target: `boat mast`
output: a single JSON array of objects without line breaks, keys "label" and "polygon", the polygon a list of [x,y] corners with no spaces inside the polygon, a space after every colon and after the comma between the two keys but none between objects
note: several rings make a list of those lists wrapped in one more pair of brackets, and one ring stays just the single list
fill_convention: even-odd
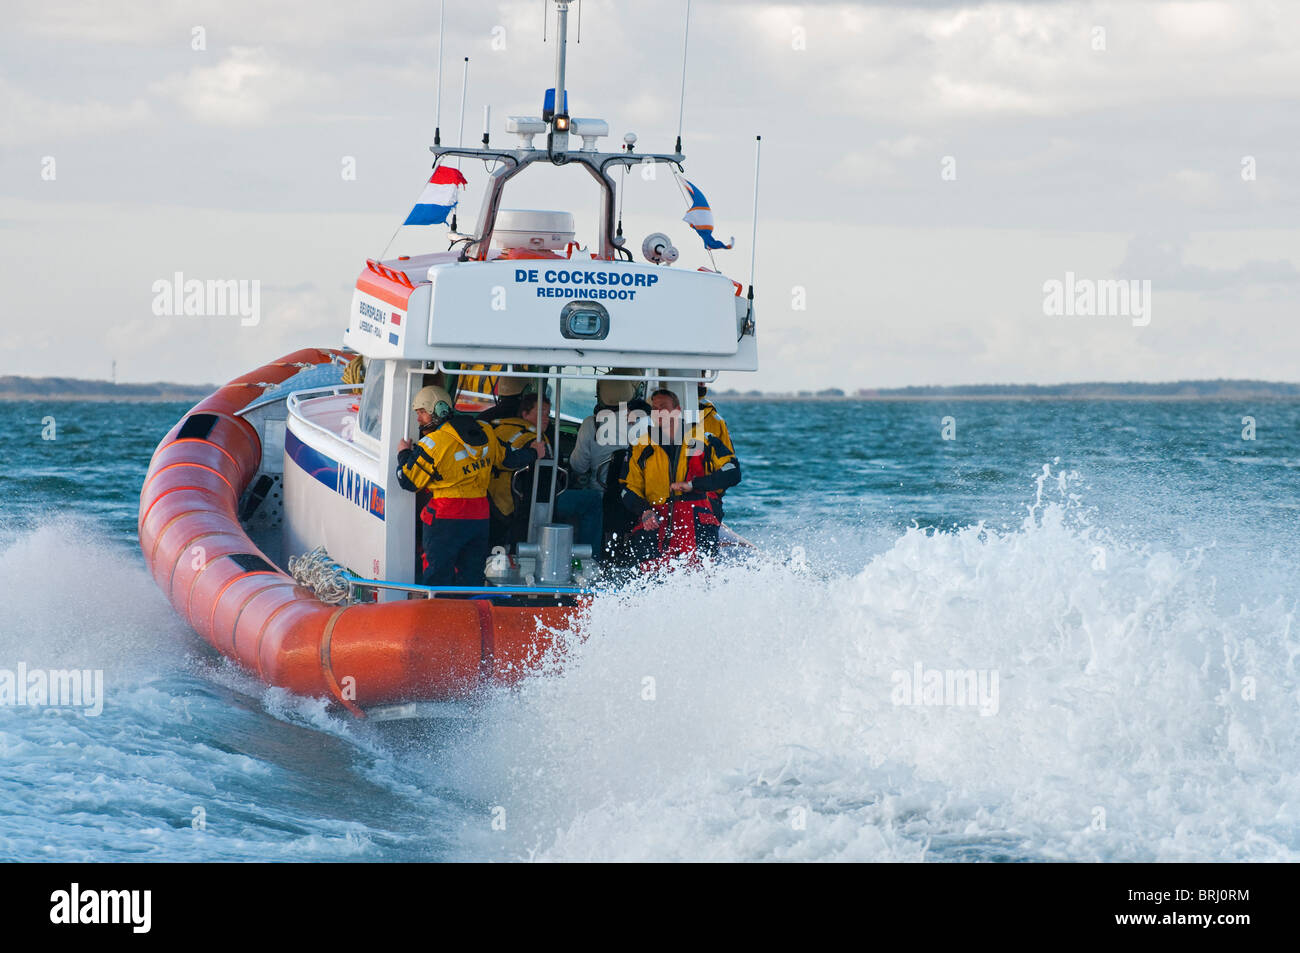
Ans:
[{"label": "boat mast", "polygon": [[565,97],[565,82],[567,35],[567,20],[570,0],[555,0],[557,11],[557,40],[556,73],[553,108],[553,114],[550,118],[551,132],[548,138],[548,153],[552,163],[561,164],[567,161],[568,135],[570,118],[567,112]]}]

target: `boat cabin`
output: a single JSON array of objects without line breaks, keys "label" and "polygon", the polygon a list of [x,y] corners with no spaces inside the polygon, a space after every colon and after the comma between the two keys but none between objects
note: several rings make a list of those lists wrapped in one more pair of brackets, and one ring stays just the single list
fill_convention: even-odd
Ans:
[{"label": "boat cabin", "polygon": [[[476,230],[452,234],[446,251],[368,261],[356,280],[344,346],[365,359],[364,381],[358,387],[335,381],[294,391],[283,399],[282,424],[270,412],[255,420],[267,446],[283,438],[283,460],[269,463],[283,498],[279,562],[321,547],[352,575],[375,582],[380,599],[401,598],[417,584],[416,494],[400,488],[396,474],[399,443],[420,438],[411,402],[421,387],[436,382],[452,392],[461,411],[483,410],[495,400],[485,380],[525,378],[551,395],[550,445],[556,453],[536,467],[565,465],[577,424],[594,410],[596,382],[606,377],[646,383],[646,392],[664,386],[677,393],[687,424],[698,419],[697,383],[713,381],[719,371],[752,371],[758,367],[752,292],[718,271],[673,266],[677,253],[665,235],[654,233],[642,244],[643,261],[635,261],[622,236],[614,172],[649,162],[682,169],[683,154],[636,154],[630,135],[621,151],[600,152],[596,142],[607,130],[605,122],[555,115],[542,119],[512,116],[506,127],[520,139],[514,148],[432,146],[437,168],[451,156],[479,160],[490,170]],[[503,208],[506,186],[519,174],[561,165],[578,166],[591,174],[600,196],[597,233],[581,247],[568,211]],[[549,480],[550,493],[535,491],[526,538],[515,555],[542,562],[557,555],[544,552],[557,480]],[[558,95],[547,102],[565,102],[561,58]],[[534,148],[534,137],[549,128],[544,146]]]}]

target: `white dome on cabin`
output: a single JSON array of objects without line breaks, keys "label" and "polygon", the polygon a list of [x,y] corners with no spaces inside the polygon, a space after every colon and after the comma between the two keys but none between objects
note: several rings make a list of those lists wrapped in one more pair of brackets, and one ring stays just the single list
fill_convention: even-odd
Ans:
[{"label": "white dome on cabin", "polygon": [[500,209],[497,214],[492,236],[492,246],[502,249],[563,250],[569,242],[574,240],[575,230],[573,214],[563,211],[519,209]]}]

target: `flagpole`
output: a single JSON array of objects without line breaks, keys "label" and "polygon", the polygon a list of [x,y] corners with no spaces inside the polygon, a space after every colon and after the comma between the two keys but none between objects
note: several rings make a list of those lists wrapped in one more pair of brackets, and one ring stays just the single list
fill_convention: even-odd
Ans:
[{"label": "flagpole", "polygon": [[[467,55],[464,59],[462,83],[462,93],[459,118],[459,126],[457,146],[463,147],[464,118],[465,114],[468,80],[469,57]],[[450,229],[453,234],[458,233],[458,226],[456,212],[453,207]],[[456,158],[456,168],[458,172],[461,167],[461,158],[458,154]],[[486,132],[485,134],[485,145],[486,143]]]},{"label": "flagpole", "polygon": [[754,293],[754,284],[758,215],[759,179],[759,175],[761,148],[761,135],[756,136],[754,185],[752,216],[751,259],[748,297],[751,304],[751,312]]}]

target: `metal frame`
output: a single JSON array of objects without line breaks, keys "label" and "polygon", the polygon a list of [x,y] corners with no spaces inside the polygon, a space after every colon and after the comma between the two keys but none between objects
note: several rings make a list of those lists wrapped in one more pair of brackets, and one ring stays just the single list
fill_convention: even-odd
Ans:
[{"label": "metal frame", "polygon": [[[707,371],[708,376],[695,375],[691,376],[661,376],[654,373],[655,368],[646,368],[646,373],[634,375],[622,375],[593,373],[589,374],[577,373],[539,373],[535,371],[514,370],[514,365],[507,364],[506,369],[491,372],[493,376],[503,377],[544,377],[565,380],[615,380],[638,381],[650,379],[665,381],[694,381],[708,384],[716,382],[719,374],[717,370]],[[443,360],[436,360],[434,370],[452,374],[460,374],[464,369],[448,368]],[[605,366],[607,365],[566,365],[546,365],[553,368],[566,367]]]},{"label": "metal frame", "polygon": [[547,161],[554,165],[581,164],[602,187],[602,210],[598,240],[603,260],[614,260],[622,243],[615,243],[616,219],[615,182],[607,170],[610,166],[636,166],[648,161],[676,166],[680,172],[685,158],[682,153],[662,154],[621,152],[615,153],[589,152],[581,150],[558,153],[553,157],[545,150],[531,149],[501,150],[434,145],[429,150],[440,159],[444,156],[457,156],[504,163],[491,173],[492,179],[482,201],[479,218],[478,233],[474,235],[465,250],[464,257],[485,260],[499,210],[505,184],[526,167],[540,161]]},{"label": "metal frame", "polygon": [[[533,478],[531,492],[528,529],[526,540],[530,543],[535,542],[540,526],[553,521],[555,502],[558,490],[560,468],[559,463],[560,429],[561,421],[559,411],[561,404],[561,386],[562,380],[559,376],[544,375],[553,385],[553,405],[556,409],[554,430],[546,465],[552,470],[546,508],[544,513],[537,508],[540,478],[543,461],[539,459],[533,465]],[[536,423],[537,428],[535,432],[538,440],[546,440],[542,420],[539,413]]]}]

